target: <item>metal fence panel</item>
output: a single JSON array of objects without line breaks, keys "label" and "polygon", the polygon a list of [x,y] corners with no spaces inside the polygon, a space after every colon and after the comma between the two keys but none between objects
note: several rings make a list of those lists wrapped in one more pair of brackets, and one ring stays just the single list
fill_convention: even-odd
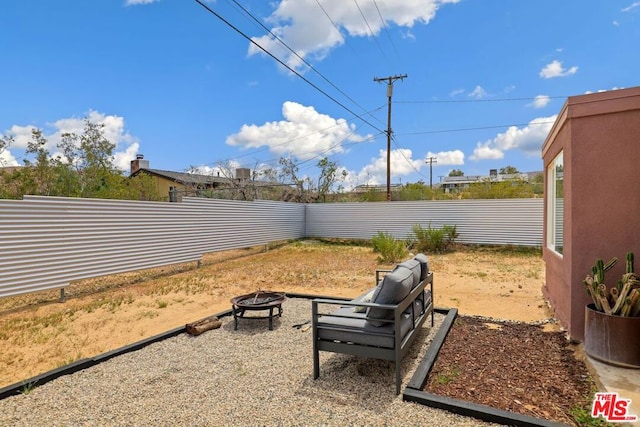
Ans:
[{"label": "metal fence panel", "polygon": [[66,286],[70,281],[191,261],[200,260],[203,253],[253,246],[270,242],[304,237],[304,205],[272,202],[245,202],[222,200],[185,199],[184,203],[170,203],[26,196],[23,201],[0,200],[0,297]]},{"label": "metal fence panel", "polygon": [[379,231],[388,232],[398,238],[406,238],[414,224],[428,226],[456,225],[463,243],[505,244],[541,246],[543,199],[534,199],[325,204],[301,204],[264,201],[245,202],[228,200],[184,198],[182,203],[177,203],[25,196],[24,200],[0,200],[0,297],[68,286],[71,281],[197,260],[205,253],[254,246],[276,241],[313,237],[369,239]]},{"label": "metal fence panel", "polygon": [[430,225],[436,229],[444,225],[455,225],[460,235],[458,241],[470,244],[495,244],[533,246],[542,246],[543,212],[543,198],[531,199],[452,200],[442,201],[393,202],[327,204],[315,204],[307,206],[306,236],[369,239],[379,232],[385,232],[402,239],[409,236],[414,225],[419,224],[425,228]]}]

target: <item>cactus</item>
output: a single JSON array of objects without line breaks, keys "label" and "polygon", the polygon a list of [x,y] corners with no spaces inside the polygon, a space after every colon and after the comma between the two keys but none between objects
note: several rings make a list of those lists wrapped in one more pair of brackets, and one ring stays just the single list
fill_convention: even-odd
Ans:
[{"label": "cactus", "polygon": [[626,257],[625,273],[616,285],[609,290],[605,283],[605,272],[608,271],[619,261],[615,256],[606,263],[601,259],[597,259],[595,264],[591,270],[591,275],[589,275],[583,280],[588,294],[592,299],[597,310],[610,314],[625,316],[640,316],[640,276],[636,275],[634,271],[634,256],[632,252],[627,252]]}]

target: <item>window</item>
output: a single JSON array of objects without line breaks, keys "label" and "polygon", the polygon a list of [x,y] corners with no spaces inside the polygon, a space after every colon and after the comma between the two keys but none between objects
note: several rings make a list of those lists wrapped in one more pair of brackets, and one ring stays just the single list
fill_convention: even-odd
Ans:
[{"label": "window", "polygon": [[547,247],[559,254],[563,254],[563,230],[564,206],[563,165],[563,152],[560,152],[549,165],[547,171]]}]

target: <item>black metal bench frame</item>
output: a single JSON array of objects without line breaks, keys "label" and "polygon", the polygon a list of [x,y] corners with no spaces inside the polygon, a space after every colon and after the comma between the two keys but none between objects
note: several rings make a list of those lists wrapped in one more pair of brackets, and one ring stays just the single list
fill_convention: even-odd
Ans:
[{"label": "black metal bench frame", "polygon": [[[431,316],[431,327],[434,323],[433,286],[433,272],[429,272],[426,278],[414,287],[406,298],[396,305],[386,305],[338,299],[312,299],[313,356],[314,370],[314,380],[319,377],[320,371],[319,352],[323,351],[347,354],[391,361],[395,362],[396,395],[400,393],[401,385],[401,362],[418,334],[419,330],[429,315]],[[359,318],[360,316],[337,315],[332,312],[321,312],[318,306],[322,304],[337,306],[362,306],[393,310],[394,316],[392,320],[377,320],[382,322],[394,324],[393,334],[385,333],[376,333],[370,330],[366,330],[332,324],[322,323],[322,316],[346,318]],[[332,340],[324,340],[319,338],[319,332],[323,329],[359,334],[364,337],[377,335],[386,337],[393,336],[393,347],[389,348],[377,346]],[[411,312],[412,322],[410,330],[403,336],[401,336],[401,317],[406,310]],[[425,295],[425,289],[429,296],[428,301],[422,300],[421,309],[416,314],[416,307],[414,303],[421,295]]]}]

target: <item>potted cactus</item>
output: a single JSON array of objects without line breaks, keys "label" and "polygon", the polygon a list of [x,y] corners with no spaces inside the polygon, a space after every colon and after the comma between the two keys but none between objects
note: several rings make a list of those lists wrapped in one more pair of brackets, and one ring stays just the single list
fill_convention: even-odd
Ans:
[{"label": "potted cactus", "polygon": [[601,258],[597,260],[590,273],[583,281],[587,291],[593,302],[587,305],[585,313],[585,350],[587,354],[597,360],[623,367],[640,368],[640,301],[640,276],[634,272],[634,254],[630,251],[626,256],[626,263],[625,272],[615,286],[609,287],[605,284],[605,273],[611,269],[619,260],[615,257],[605,264]]}]

